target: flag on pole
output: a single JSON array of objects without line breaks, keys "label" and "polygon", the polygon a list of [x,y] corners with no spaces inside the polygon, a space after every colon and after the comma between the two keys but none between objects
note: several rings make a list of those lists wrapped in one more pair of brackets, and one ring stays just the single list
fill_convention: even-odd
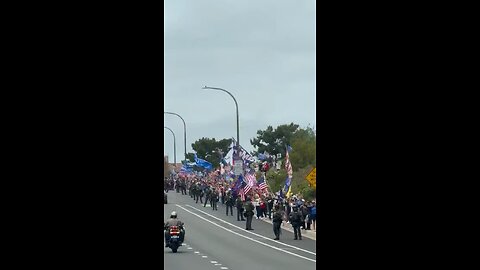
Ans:
[{"label": "flag on pole", "polygon": [[245,194],[243,190],[244,189],[240,189],[239,194],[241,198],[242,201],[245,201]]},{"label": "flag on pole", "polygon": [[245,175],[245,180],[248,182],[246,183],[252,187],[255,186],[256,182],[256,178],[254,174],[253,173],[249,173]]},{"label": "flag on pole", "polygon": [[262,176],[257,183],[258,188],[261,190],[267,189],[268,187],[265,181],[265,180],[264,176]]},{"label": "flag on pole", "polygon": [[251,190],[252,186],[253,185],[248,184],[250,183],[243,182],[243,188],[244,194],[249,194],[247,193]]},{"label": "flag on pole", "polygon": [[291,163],[289,159],[289,152],[293,149],[289,146],[287,146],[285,161],[285,168],[287,172],[287,175],[291,178],[293,174],[293,169]]}]

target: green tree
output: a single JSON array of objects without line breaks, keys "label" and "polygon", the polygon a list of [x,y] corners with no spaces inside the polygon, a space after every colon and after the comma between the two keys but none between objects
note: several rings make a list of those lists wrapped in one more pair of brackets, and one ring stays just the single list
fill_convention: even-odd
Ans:
[{"label": "green tree", "polygon": [[305,129],[298,129],[292,137],[291,142],[291,146],[293,150],[289,154],[291,163],[294,171],[304,168],[307,166],[316,164],[316,135],[313,129],[309,127]]},{"label": "green tree", "polygon": [[299,125],[292,123],[288,124],[280,125],[277,128],[273,129],[273,127],[269,126],[264,130],[257,130],[257,137],[250,140],[251,144],[258,149],[258,150],[253,153],[255,155],[259,153],[264,153],[265,151],[270,154],[275,155],[282,152],[282,157],[285,153],[285,146],[291,144],[291,140]]},{"label": "green tree", "polygon": [[[196,151],[198,157],[206,160],[212,164],[214,168],[218,167],[220,163],[222,157],[227,153],[232,141],[231,139],[223,139],[217,142],[215,138],[210,139],[205,137],[196,141],[192,144],[192,148]],[[194,161],[194,158],[192,154],[191,161]]]}]

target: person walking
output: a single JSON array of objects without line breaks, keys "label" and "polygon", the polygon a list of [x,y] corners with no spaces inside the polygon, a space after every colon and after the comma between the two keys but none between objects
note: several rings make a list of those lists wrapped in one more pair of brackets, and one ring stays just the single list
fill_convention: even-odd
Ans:
[{"label": "person walking", "polygon": [[274,240],[280,240],[281,230],[281,226],[283,219],[284,214],[279,205],[275,205],[275,207],[273,217],[273,229],[275,237]]},{"label": "person walking", "polygon": [[231,216],[233,216],[233,207],[234,201],[233,197],[230,190],[229,192],[228,190],[227,194],[226,203],[226,214],[228,217],[229,208],[230,210]]},{"label": "person walking", "polygon": [[219,197],[218,199],[218,194],[216,190],[213,190],[211,193],[210,197],[211,207],[212,205],[212,210],[217,211],[218,211],[217,204]]},{"label": "person walking", "polygon": [[221,201],[222,205],[224,205],[226,196],[225,188],[223,186],[221,189]]},{"label": "person walking", "polygon": [[254,207],[249,197],[247,197],[246,200],[245,207],[246,225],[246,230],[253,230],[253,228],[251,226],[252,221],[254,213]]},{"label": "person walking", "polygon": [[294,206],[295,207],[292,207],[293,212],[290,213],[289,218],[290,221],[292,225],[294,232],[294,240],[298,240],[296,239],[302,240],[301,232],[300,228],[302,221],[302,215],[299,211],[298,207]]},{"label": "person walking", "polygon": [[244,210],[243,207],[243,203],[240,195],[238,195],[236,201],[237,217],[237,221],[245,221],[243,214]]},{"label": "person walking", "polygon": [[272,196],[270,194],[267,198],[267,206],[268,216],[269,220],[272,220],[272,212],[274,209],[274,200]]},{"label": "person walking", "polygon": [[211,190],[208,186],[204,189],[205,198],[204,207],[206,207],[207,201],[210,200]]}]

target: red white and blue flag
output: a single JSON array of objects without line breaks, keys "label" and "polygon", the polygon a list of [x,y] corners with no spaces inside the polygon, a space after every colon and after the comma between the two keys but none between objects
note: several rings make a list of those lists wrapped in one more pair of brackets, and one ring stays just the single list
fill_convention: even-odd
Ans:
[{"label": "red white and blue flag", "polygon": [[267,189],[268,187],[265,181],[265,180],[264,176],[262,176],[257,183],[258,188],[261,190]]},{"label": "red white and blue flag", "polygon": [[256,178],[254,174],[255,173],[249,173],[245,175],[245,179],[248,186],[249,185],[251,187],[255,186],[256,182]]},{"label": "red white and blue flag", "polygon": [[248,193],[255,184],[256,181],[255,176],[251,175],[253,174],[248,174],[244,176],[245,181],[245,185],[243,189],[244,193],[244,194],[248,194]]}]

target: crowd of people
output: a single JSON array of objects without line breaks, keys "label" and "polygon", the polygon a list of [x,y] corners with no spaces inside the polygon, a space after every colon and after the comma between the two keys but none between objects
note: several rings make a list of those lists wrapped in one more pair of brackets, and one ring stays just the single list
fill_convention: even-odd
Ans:
[{"label": "crowd of people", "polygon": [[254,217],[257,219],[268,219],[272,221],[274,228],[275,240],[279,240],[281,223],[284,222],[291,224],[294,230],[295,239],[301,240],[301,230],[316,230],[316,202],[303,200],[301,195],[294,195],[287,199],[280,196],[266,189],[261,189],[254,187],[246,194],[242,197],[234,188],[235,179],[228,181],[216,173],[212,173],[204,176],[192,175],[173,175],[165,178],[164,185],[165,192],[172,190],[191,197],[195,203],[199,203],[206,207],[208,202],[212,211],[218,211],[218,202],[226,206],[226,215],[234,216],[232,208],[236,208],[237,221],[246,221],[246,230],[253,230],[251,224]]}]

